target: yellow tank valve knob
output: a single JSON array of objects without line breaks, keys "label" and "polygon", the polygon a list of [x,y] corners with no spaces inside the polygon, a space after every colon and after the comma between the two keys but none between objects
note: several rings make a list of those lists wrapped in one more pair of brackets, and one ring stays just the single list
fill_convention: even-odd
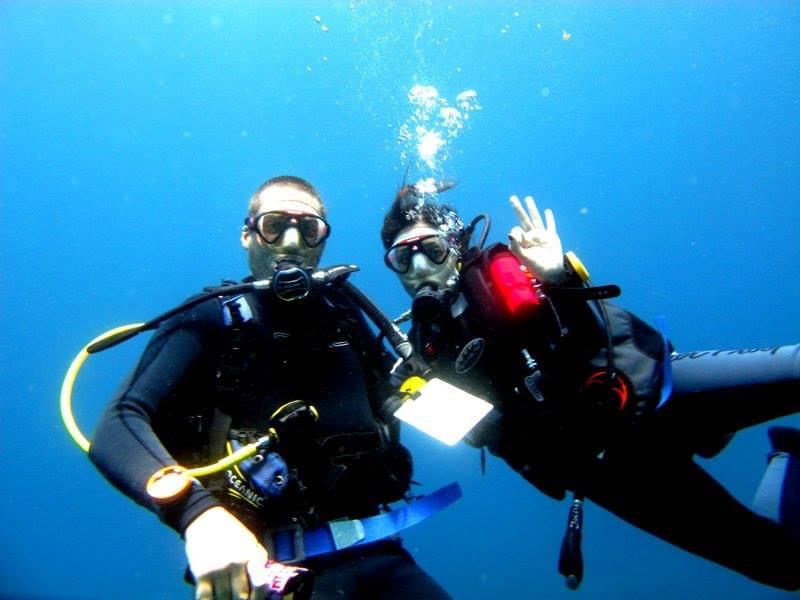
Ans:
[{"label": "yellow tank valve knob", "polygon": [[565,255],[565,260],[578,277],[584,282],[588,281],[590,278],[589,272],[579,257],[572,251],[568,251]]}]

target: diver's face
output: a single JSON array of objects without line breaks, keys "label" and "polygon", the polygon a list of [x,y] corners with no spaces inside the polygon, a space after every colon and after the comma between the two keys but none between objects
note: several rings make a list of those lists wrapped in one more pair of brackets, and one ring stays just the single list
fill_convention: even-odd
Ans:
[{"label": "diver's face", "polygon": [[454,289],[458,280],[458,273],[457,268],[459,257],[456,251],[446,245],[446,252],[438,256],[436,248],[433,244],[425,249],[424,244],[433,242],[433,236],[441,238],[441,231],[424,223],[419,223],[410,226],[400,231],[393,241],[390,252],[398,250],[404,254],[401,258],[400,269],[403,270],[407,266],[407,270],[397,273],[402,284],[409,295],[414,296],[419,288],[425,285],[434,285],[438,290]]},{"label": "diver's face", "polygon": [[[294,217],[296,220],[275,237],[261,235],[258,230],[243,226],[241,234],[241,242],[248,255],[248,260],[251,272],[256,279],[268,279],[273,275],[279,264],[286,263],[301,267],[317,267],[324,247],[324,240],[315,246],[309,246],[300,229],[299,219],[305,216],[320,217],[320,203],[314,196],[305,191],[289,185],[277,184],[264,189],[259,196],[260,204],[256,214],[271,213],[282,213]],[[256,225],[265,226],[262,218]]]}]

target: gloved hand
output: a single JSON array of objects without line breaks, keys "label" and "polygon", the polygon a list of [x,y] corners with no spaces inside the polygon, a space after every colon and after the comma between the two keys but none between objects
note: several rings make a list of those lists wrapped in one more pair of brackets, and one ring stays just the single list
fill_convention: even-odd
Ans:
[{"label": "gloved hand", "polygon": [[[191,523],[185,531],[186,551],[190,568],[196,583],[196,591],[195,596],[197,600],[245,600],[264,597],[264,590],[250,585],[252,580],[257,581],[259,572],[263,570],[268,558],[267,552],[252,533],[237,519],[223,507],[214,507],[204,512]],[[257,582],[256,587],[264,582]]]},{"label": "gloved hand", "polygon": [[511,195],[509,200],[521,224],[512,228],[509,234],[510,250],[535,277],[543,283],[554,284],[562,282],[567,277],[567,271],[564,265],[564,258],[562,244],[557,232],[553,212],[549,209],[545,209],[545,219],[544,223],[532,196],[525,196],[527,212],[516,195]]}]

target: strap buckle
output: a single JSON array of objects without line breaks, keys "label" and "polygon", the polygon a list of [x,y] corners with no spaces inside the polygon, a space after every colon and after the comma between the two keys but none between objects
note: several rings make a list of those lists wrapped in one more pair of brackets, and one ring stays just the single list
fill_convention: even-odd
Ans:
[{"label": "strap buckle", "polygon": [[343,519],[341,520],[332,521],[327,524],[333,539],[334,547],[338,550],[352,546],[364,539],[366,535],[363,523],[358,519]]},{"label": "strap buckle", "polygon": [[[289,563],[300,562],[306,558],[304,532],[303,528],[297,524],[292,524],[285,527],[267,532],[263,537],[263,541],[268,553],[270,559],[278,561],[282,563]],[[292,557],[286,557],[289,551],[293,552]]]}]

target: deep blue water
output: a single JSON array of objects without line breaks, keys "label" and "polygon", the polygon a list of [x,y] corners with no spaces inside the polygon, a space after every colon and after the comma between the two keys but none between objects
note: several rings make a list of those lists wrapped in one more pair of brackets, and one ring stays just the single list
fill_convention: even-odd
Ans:
[{"label": "deep blue water", "polygon": [[[408,298],[382,263],[377,229],[409,161],[412,176],[447,175],[460,181],[449,197],[465,216],[488,210],[494,218],[493,239],[502,240],[512,223],[507,195],[529,193],[554,210],[565,247],[577,250],[599,283],[620,283],[625,305],[645,317],[664,313],[679,350],[765,346],[800,342],[798,229],[800,176],[800,3],[786,2],[504,2],[339,2],[133,3],[7,1],[0,4],[0,268],[2,280],[0,446],[6,491],[0,497],[0,596],[12,598],[190,598],[190,590],[180,581],[185,559],[179,538],[103,481],[62,429],[57,403],[61,378],[73,355],[92,337],[114,325],[145,320],[209,283],[246,273],[237,237],[247,198],[263,179],[288,172],[313,180],[326,198],[333,231],[323,263],[355,262],[364,269],[353,280],[392,315],[404,309]],[[417,478],[428,490],[457,478],[466,490],[462,502],[406,534],[407,544],[419,561],[457,598],[779,598],[787,596],[653,539],[589,505],[585,525],[586,580],[578,593],[569,592],[554,569],[568,505],[547,499],[493,458],[482,478],[477,451],[465,447],[445,448],[409,430],[404,436],[416,457]],[[447,138],[434,170],[420,163],[397,135],[414,114],[407,92],[416,84],[435,86],[452,107],[459,92],[475,89],[482,109],[471,112],[458,136]],[[76,416],[89,433],[109,395],[143,346],[139,340],[90,361],[76,388]],[[708,467],[742,501],[749,502],[764,465],[766,426],[744,432]]]}]

